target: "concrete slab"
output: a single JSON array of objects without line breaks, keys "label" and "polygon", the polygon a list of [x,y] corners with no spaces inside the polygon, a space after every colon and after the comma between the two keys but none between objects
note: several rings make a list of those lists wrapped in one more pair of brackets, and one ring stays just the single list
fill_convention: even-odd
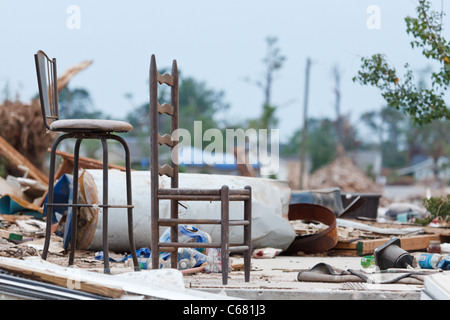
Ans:
[{"label": "concrete slab", "polygon": [[[308,270],[318,263],[323,262],[341,269],[363,269],[360,264],[361,257],[306,257],[278,256],[273,259],[252,259],[251,281],[248,283],[244,282],[243,271],[230,271],[228,285],[222,286],[221,274],[198,273],[184,276],[185,286],[189,288],[223,295],[229,297],[257,300],[326,300],[330,299],[339,300],[350,300],[354,299],[363,300],[383,300],[387,299],[408,300],[419,300],[422,285],[390,284],[375,284],[355,282],[336,283],[314,282],[297,282],[297,272]],[[234,258],[236,262],[240,262],[238,259]]]}]

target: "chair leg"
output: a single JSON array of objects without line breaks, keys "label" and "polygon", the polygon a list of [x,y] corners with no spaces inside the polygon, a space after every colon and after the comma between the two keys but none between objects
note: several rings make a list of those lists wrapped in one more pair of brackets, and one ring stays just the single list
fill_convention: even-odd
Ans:
[{"label": "chair leg", "polygon": [[103,246],[104,268],[104,273],[110,274],[109,260],[109,256],[108,251],[109,251],[108,240],[108,151],[106,138],[102,137],[101,139],[103,151]]},{"label": "chair leg", "polygon": [[[171,200],[171,207],[170,205],[171,211],[171,219],[178,219],[178,200]],[[175,225],[171,227],[170,228],[171,242],[177,243],[178,241],[178,224]],[[178,267],[178,249],[171,252],[171,267],[175,269],[179,268]]]},{"label": "chair leg", "polygon": [[245,282],[249,282],[250,280],[251,257],[252,250],[251,235],[252,208],[252,193],[251,186],[247,186],[244,188],[250,191],[250,195],[249,199],[244,201],[244,220],[250,221],[248,222],[250,223],[244,226],[244,244],[249,247],[244,253],[244,272]]},{"label": "chair leg", "polygon": [[228,282],[228,276],[229,254],[229,187],[225,185],[221,188],[221,239],[221,248],[222,273],[222,281],[225,286]]},{"label": "chair leg", "polygon": [[[126,169],[126,177],[127,199],[127,205],[130,206],[132,205],[132,195],[131,172],[131,167],[130,152],[129,148],[127,144],[121,137],[117,136],[110,136],[110,138],[114,139],[121,143],[125,151]],[[140,271],[139,263],[137,258],[135,242],[134,238],[133,221],[133,208],[129,206],[128,211],[128,226],[129,244],[132,257],[133,261],[134,269],[136,271]]]},{"label": "chair leg", "polygon": [[[78,138],[75,145],[74,154],[73,178],[73,191],[72,204],[76,205],[78,198],[78,188],[79,154],[80,146],[83,138]],[[69,259],[69,266],[73,265],[76,248],[77,223],[78,209],[77,205],[72,207],[71,238],[71,245]]]},{"label": "chair leg", "polygon": [[[65,139],[72,137],[73,136],[69,134],[65,134],[58,137],[54,142],[51,149],[50,160],[49,175],[48,194],[48,199],[47,203],[49,204],[53,204],[54,200],[54,188],[55,172],[56,152],[58,145]],[[46,227],[44,245],[42,253],[42,259],[46,260],[48,253],[50,242],[51,235],[52,219],[54,208],[52,205],[48,206],[47,205],[46,220]]]},{"label": "chair leg", "polygon": [[151,180],[151,185],[151,249],[152,265],[152,269],[159,269],[159,244],[158,246],[159,238],[159,228],[158,224],[159,216],[159,201],[157,193],[158,187],[158,181]]}]

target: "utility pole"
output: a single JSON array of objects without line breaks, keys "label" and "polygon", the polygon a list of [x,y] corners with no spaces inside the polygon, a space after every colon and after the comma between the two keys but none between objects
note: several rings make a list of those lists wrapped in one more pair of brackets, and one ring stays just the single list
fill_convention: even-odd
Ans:
[{"label": "utility pole", "polygon": [[309,85],[310,71],[311,63],[311,59],[308,57],[306,62],[305,81],[304,103],[303,112],[303,124],[301,144],[300,153],[300,181],[299,188],[302,189],[305,187],[306,163],[306,150],[308,122],[307,110],[308,104]]}]

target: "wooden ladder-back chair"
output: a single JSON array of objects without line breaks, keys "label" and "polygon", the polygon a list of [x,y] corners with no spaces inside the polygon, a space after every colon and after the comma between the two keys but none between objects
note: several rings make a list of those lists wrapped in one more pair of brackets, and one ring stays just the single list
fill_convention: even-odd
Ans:
[{"label": "wooden ladder-back chair", "polygon": [[[108,208],[127,208],[128,222],[129,243],[135,271],[139,271],[139,267],[136,252],[133,231],[133,210],[131,188],[131,171],[130,154],[128,146],[123,138],[111,133],[126,132],[133,130],[131,125],[122,121],[94,119],[59,119],[56,60],[55,58],[51,59],[42,51],[38,51],[35,55],[35,60],[41,107],[44,124],[47,130],[64,133],[57,137],[51,148],[48,191],[48,200],[46,204],[47,211],[45,240],[42,257],[46,261],[50,242],[53,212],[55,207],[67,206],[72,208],[71,232],[69,265],[73,265],[76,246],[76,238],[78,209],[82,207],[92,207],[98,204],[78,204],[79,149],[83,139],[97,139],[101,140],[103,151],[103,202],[97,206],[103,211],[103,242],[104,272],[110,274],[108,248]],[[73,180],[73,198],[71,204],[63,203],[54,203],[55,157],[58,145],[64,140],[70,138],[76,139],[74,151]],[[110,139],[118,141],[125,149],[127,205],[108,205],[108,156],[107,141]]]},{"label": "wooden ladder-back chair", "polygon": [[[178,152],[172,152],[172,165],[165,164],[160,167],[159,160],[159,146],[166,145],[172,151],[178,142],[173,132],[178,129],[178,118],[179,114],[178,95],[179,85],[178,72],[176,60],[173,60],[171,74],[166,73],[162,76],[157,70],[155,55],[151,55],[150,68],[150,103],[151,147],[150,165],[151,175],[151,237],[152,269],[159,269],[159,252],[171,252],[171,268],[177,268],[177,258],[178,248],[188,247],[193,248],[221,248],[222,281],[225,286],[228,282],[228,275],[229,253],[234,252],[244,252],[244,269],[245,281],[249,283],[250,275],[251,249],[251,207],[252,195],[250,186],[240,189],[230,189],[225,185],[218,189],[179,189]],[[194,225],[205,224],[221,224],[221,237],[220,242],[206,243],[184,243],[178,242],[178,224],[189,224]],[[221,216],[209,219],[179,219],[178,214],[179,201],[221,201]],[[244,214],[242,220],[229,220],[229,201],[244,201]],[[229,230],[230,226],[243,226],[243,243],[237,244],[230,244],[229,237]],[[171,116],[171,134],[160,135],[158,129],[158,115]],[[158,83],[168,85],[171,89],[171,103],[160,104],[158,100]],[[159,200],[170,200],[170,218],[166,219],[160,218],[159,207]],[[159,227],[170,227],[171,241],[167,243],[159,242]],[[163,175],[169,176],[171,183],[170,188],[159,188],[159,177]]]}]

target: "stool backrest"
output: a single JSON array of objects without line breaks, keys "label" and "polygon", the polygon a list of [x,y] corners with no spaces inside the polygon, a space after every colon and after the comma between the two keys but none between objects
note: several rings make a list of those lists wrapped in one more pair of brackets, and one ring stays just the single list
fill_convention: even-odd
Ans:
[{"label": "stool backrest", "polygon": [[[150,165],[152,190],[158,190],[159,186],[158,184],[159,176],[165,175],[171,178],[171,188],[178,188],[178,152],[175,148],[178,143],[178,138],[173,135],[174,131],[178,129],[178,95],[179,81],[177,64],[176,60],[173,60],[171,74],[166,73],[162,75],[157,70],[155,55],[152,55],[150,66],[150,126],[151,146]],[[158,129],[158,115],[164,115],[171,116],[171,127],[170,134],[160,135]],[[158,83],[168,85],[171,89],[171,102],[160,104],[158,100]],[[162,166],[159,165],[159,145],[166,145],[170,147],[171,155],[171,165],[165,164]]]},{"label": "stool backrest", "polygon": [[51,59],[42,51],[38,51],[35,55],[35,60],[41,107],[44,124],[49,131],[51,122],[59,119],[58,99],[57,88],[57,77],[56,60],[55,58]]}]

